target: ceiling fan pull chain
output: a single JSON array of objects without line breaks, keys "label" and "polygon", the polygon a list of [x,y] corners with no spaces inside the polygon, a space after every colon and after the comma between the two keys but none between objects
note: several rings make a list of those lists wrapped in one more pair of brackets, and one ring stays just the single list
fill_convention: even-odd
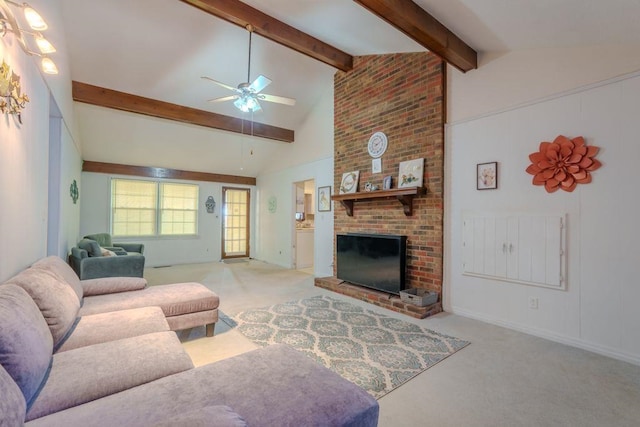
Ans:
[{"label": "ceiling fan pull chain", "polygon": [[246,28],[249,32],[249,49],[248,62],[248,66],[247,83],[251,82],[250,78],[251,62],[251,55],[252,39],[253,27],[249,23]]}]

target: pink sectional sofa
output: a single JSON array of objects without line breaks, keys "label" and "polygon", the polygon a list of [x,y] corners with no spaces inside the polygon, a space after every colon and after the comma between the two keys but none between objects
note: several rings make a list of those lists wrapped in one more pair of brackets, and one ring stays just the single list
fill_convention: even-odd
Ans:
[{"label": "pink sectional sofa", "polygon": [[[188,425],[226,426],[376,426],[378,417],[378,403],[362,389],[323,367],[308,357],[286,346],[271,346],[195,369],[172,328],[194,322],[191,318],[171,325],[169,318],[182,316],[188,312],[217,312],[218,299],[200,293],[198,286],[182,287],[182,294],[193,293],[189,299],[167,291],[160,307],[142,304],[136,295],[129,301],[122,295],[120,307],[111,298],[105,298],[88,303],[94,297],[114,295],[113,289],[124,290],[121,294],[141,295],[156,287],[147,288],[131,278],[81,282],[61,259],[45,258],[0,286],[0,426],[165,426]],[[147,301],[158,302],[161,298],[152,293]]]}]

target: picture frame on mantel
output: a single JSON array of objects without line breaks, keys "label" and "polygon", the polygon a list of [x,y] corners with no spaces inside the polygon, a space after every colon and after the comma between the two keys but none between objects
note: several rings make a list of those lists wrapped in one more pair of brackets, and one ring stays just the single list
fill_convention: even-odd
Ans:
[{"label": "picture frame on mantel", "polygon": [[331,186],[324,186],[322,187],[318,187],[318,212],[326,212],[331,211]]},{"label": "picture frame on mantel", "polygon": [[498,189],[498,169],[497,162],[489,162],[485,163],[477,164],[477,172],[476,170],[477,177],[476,181],[477,185],[477,190],[483,190]]},{"label": "picture frame on mantel", "polygon": [[424,162],[424,158],[420,158],[412,160],[400,162],[399,166],[398,181],[398,188],[422,187],[423,181]]},{"label": "picture frame on mantel", "polygon": [[359,175],[359,171],[354,171],[350,172],[347,172],[343,174],[339,190],[339,194],[349,194],[357,192],[358,187]]}]

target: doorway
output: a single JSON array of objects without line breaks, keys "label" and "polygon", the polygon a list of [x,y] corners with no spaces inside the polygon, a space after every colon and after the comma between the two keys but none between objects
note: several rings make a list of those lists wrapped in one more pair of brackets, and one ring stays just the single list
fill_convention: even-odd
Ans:
[{"label": "doorway", "polygon": [[249,257],[250,253],[249,239],[250,233],[250,190],[241,188],[222,187],[222,250],[221,255],[222,259]]},{"label": "doorway", "polygon": [[293,243],[294,249],[294,268],[298,270],[304,270],[312,274],[314,269],[315,223],[315,180],[311,179],[294,183],[294,191],[295,197],[294,212],[292,216],[294,220],[295,227]]}]

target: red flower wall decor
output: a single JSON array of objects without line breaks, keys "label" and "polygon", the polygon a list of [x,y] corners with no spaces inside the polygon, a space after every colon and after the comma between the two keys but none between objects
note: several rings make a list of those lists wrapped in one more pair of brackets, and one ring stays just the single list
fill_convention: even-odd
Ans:
[{"label": "red flower wall decor", "polygon": [[594,158],[600,149],[595,146],[586,146],[582,135],[572,139],[560,135],[552,142],[540,142],[539,151],[528,155],[532,163],[525,171],[533,176],[533,185],[544,185],[547,192],[552,193],[560,189],[571,193],[579,183],[585,184],[591,182],[591,172],[599,168],[602,164]]}]

